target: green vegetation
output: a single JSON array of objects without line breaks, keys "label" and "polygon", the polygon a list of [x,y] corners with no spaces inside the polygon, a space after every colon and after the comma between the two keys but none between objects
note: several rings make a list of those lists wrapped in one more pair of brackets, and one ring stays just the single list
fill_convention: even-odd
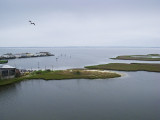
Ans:
[{"label": "green vegetation", "polygon": [[0,64],[3,64],[8,63],[8,60],[0,60]]},{"label": "green vegetation", "polygon": [[37,71],[30,73],[29,74],[18,78],[5,80],[0,80],[0,86],[10,84],[24,80],[33,79],[38,79],[51,80],[55,80],[72,79],[100,79],[113,78],[122,76],[116,73],[106,72],[101,71],[97,71],[83,70],[76,69],[74,70],[64,70],[48,71]]},{"label": "green vegetation", "polygon": [[135,60],[148,61],[160,61],[160,54],[149,54],[147,55],[130,55],[118,56],[115,58],[110,58],[113,59],[126,60]]},{"label": "green vegetation", "polygon": [[22,77],[18,78],[10,79],[0,80],[0,86],[7,85],[14,83],[19,82],[25,79],[25,77]]},{"label": "green vegetation", "polygon": [[143,71],[156,72],[160,72],[160,64],[156,64],[144,63],[133,63],[129,64],[123,63],[109,63],[111,64],[107,64],[92,66],[87,66],[84,68],[92,69],[107,70],[111,70],[126,71]]}]

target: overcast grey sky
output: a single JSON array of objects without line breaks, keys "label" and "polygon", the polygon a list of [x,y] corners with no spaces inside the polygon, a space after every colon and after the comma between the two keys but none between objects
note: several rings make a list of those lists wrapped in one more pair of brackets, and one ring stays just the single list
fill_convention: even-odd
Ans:
[{"label": "overcast grey sky", "polygon": [[[0,0],[0,47],[38,47],[42,46],[46,47],[63,46],[129,46],[160,47],[160,0]],[[36,26],[30,25],[28,20],[31,20],[36,23]]]}]

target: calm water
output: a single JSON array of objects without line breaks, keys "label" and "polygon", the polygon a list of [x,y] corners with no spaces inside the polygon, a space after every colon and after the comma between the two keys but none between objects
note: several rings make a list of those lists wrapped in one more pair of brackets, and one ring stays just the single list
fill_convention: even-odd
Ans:
[{"label": "calm water", "polygon": [[[77,80],[78,79],[70,80],[52,80],[48,81],[40,80],[30,80],[0,88],[0,120],[159,120],[160,118],[160,74],[153,72],[122,72],[126,74],[124,77],[111,79],[101,80],[89,80],[85,79]],[[138,61],[130,61],[112,60],[107,58],[118,56],[116,55],[137,54],[144,54],[159,53],[160,49],[158,48],[113,48],[0,48],[0,54],[8,52],[13,52],[17,53],[22,52],[32,52],[49,51],[55,54],[55,56],[51,57],[19,59],[9,61],[9,65],[15,65],[20,68],[37,69],[37,62],[40,62],[41,69],[48,66],[54,65],[54,69],[63,69],[77,67],[83,67],[86,65],[90,65],[102,63],[117,62],[140,62]],[[56,61],[55,57],[59,57],[58,61]],[[154,63],[160,63],[159,61]]]},{"label": "calm water", "polygon": [[[38,69],[38,62],[39,64],[40,69],[44,69],[45,67],[48,69],[52,69],[52,65],[53,67],[53,69],[62,69],[79,67],[83,67],[87,65],[91,65],[107,63],[112,62],[116,62],[118,61],[116,60],[108,59],[114,57],[115,57],[119,55],[129,55],[134,54],[136,55],[156,53],[158,54],[160,50],[160,48],[0,48],[0,55],[4,54],[5,53],[22,53],[27,52],[34,53],[43,51],[47,51],[52,53],[56,55],[54,56],[47,57],[31,58],[25,58],[9,60],[9,62],[8,64],[16,67],[22,69]],[[130,61],[128,61],[120,60],[118,62],[132,62]],[[133,62],[142,62],[144,61],[131,61]],[[57,62],[56,59],[56,58],[58,58]]]}]

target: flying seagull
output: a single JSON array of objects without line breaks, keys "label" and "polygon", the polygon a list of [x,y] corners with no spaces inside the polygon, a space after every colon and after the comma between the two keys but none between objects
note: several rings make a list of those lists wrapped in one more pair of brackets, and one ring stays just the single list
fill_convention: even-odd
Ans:
[{"label": "flying seagull", "polygon": [[34,23],[30,23],[34,25],[36,24]]},{"label": "flying seagull", "polygon": [[34,23],[33,22],[29,20],[29,22],[34,25],[36,24]]}]

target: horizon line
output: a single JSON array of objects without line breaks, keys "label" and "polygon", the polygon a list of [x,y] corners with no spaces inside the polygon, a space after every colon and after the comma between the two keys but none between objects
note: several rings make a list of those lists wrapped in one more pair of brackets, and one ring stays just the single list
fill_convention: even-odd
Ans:
[{"label": "horizon line", "polygon": [[100,47],[105,48],[103,47],[114,48],[160,48],[160,46],[21,46],[23,47],[15,46],[16,47],[12,46],[7,46],[1,47],[0,45],[0,48],[69,48],[67,47],[73,48],[77,48],[84,47],[82,48],[87,47],[91,47],[89,48],[96,47]]}]

